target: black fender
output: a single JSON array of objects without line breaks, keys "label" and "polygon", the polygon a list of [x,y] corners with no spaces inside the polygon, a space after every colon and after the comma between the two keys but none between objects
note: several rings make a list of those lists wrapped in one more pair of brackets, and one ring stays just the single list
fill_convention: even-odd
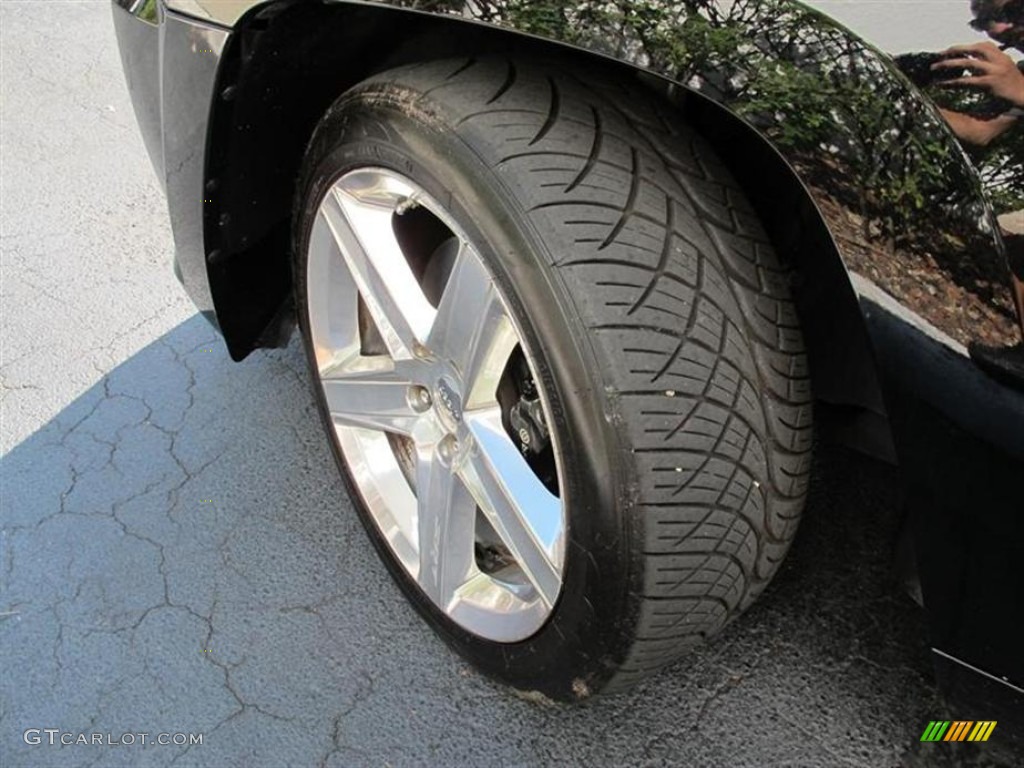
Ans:
[{"label": "black fender", "polygon": [[[752,197],[780,253],[798,266],[797,298],[817,397],[887,419],[910,496],[910,522],[935,644],[945,652],[1017,684],[1024,683],[1024,662],[1002,617],[1020,615],[1024,590],[1003,566],[1024,556],[1019,486],[1024,458],[1024,396],[988,380],[969,362],[963,345],[974,339],[1012,344],[1020,338],[1009,290],[1005,245],[976,170],[934,105],[901,74],[891,59],[830,19],[792,0],[689,0],[653,2],[473,0],[390,0],[381,2],[266,0],[248,5],[189,2],[186,7],[225,34],[210,98],[201,191],[192,179],[184,195],[202,195],[201,246],[178,254],[179,266],[193,283],[208,282],[209,295],[194,292],[200,307],[214,313],[234,359],[280,340],[290,292],[287,249],[292,198],[299,163],[315,124],[338,94],[376,71],[429,57],[478,55],[514,51],[520,55],[598,57],[664,94],[712,142]],[[186,5],[168,0],[166,14],[173,20]]]}]

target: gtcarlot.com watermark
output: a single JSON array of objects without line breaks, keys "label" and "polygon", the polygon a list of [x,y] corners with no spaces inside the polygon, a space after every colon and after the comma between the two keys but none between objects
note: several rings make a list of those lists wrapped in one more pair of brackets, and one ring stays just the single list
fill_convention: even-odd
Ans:
[{"label": "gtcarlot.com watermark", "polygon": [[150,745],[171,746],[188,746],[203,745],[203,733],[161,733],[153,734],[148,732],[102,733],[65,732],[55,728],[32,728],[24,731],[23,740],[29,746],[45,745],[56,746],[88,745],[105,746],[146,746]]}]

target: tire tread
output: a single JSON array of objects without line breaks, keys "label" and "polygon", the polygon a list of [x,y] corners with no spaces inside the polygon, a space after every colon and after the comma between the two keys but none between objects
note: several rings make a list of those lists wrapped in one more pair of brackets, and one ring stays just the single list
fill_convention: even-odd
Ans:
[{"label": "tire tread", "polygon": [[675,660],[737,616],[767,585],[792,540],[807,491],[812,433],[810,380],[805,349],[789,286],[792,268],[781,261],[741,189],[707,143],[653,94],[565,66],[480,58],[466,62],[444,61],[381,74],[392,86],[429,94],[449,123],[505,184],[548,245],[552,271],[564,282],[599,360],[612,421],[618,425],[635,481],[635,498],[621,500],[635,510],[642,570],[636,604],[634,644],[605,690],[624,688]]}]

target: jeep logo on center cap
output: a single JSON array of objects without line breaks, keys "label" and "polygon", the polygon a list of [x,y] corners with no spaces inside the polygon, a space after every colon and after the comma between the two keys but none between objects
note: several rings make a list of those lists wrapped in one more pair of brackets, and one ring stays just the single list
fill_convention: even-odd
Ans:
[{"label": "jeep logo on center cap", "polygon": [[456,422],[462,421],[462,404],[459,396],[455,389],[446,378],[440,378],[437,384],[437,391],[439,399],[450,416]]}]

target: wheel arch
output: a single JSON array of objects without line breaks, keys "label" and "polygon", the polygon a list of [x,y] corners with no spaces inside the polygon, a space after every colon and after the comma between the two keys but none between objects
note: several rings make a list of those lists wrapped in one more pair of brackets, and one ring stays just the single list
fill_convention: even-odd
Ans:
[{"label": "wheel arch", "polygon": [[[641,74],[645,82],[675,104],[712,144],[751,197],[778,251],[791,259],[797,268],[794,290],[810,357],[812,384],[816,398],[882,417],[885,412],[878,373],[857,296],[829,228],[796,171],[762,134],[721,105],[681,85],[646,73],[641,68],[562,43],[460,19],[374,4],[282,3],[256,6],[238,21],[220,64],[211,112],[204,180],[211,203],[204,208],[204,231],[211,287],[219,321],[233,359],[242,359],[256,347],[279,345],[290,328],[288,306],[291,293],[288,248],[295,180],[306,146],[318,120],[340,93],[376,72],[422,59],[508,53],[583,57]],[[885,426],[882,453],[888,453],[891,438]]]}]

